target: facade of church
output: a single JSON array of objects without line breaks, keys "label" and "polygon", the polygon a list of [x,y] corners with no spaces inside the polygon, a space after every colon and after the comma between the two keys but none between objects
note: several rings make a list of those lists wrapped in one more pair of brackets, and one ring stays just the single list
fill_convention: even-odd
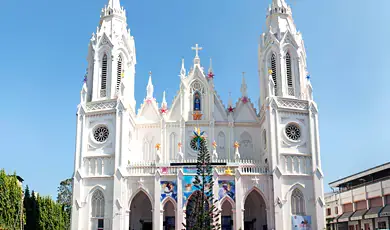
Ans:
[{"label": "facade of church", "polygon": [[260,111],[256,111],[247,91],[247,86],[243,77],[241,88],[241,98],[235,102],[230,99],[227,106],[223,105],[215,89],[213,69],[210,62],[205,68],[201,62],[199,45],[194,46],[195,56],[188,71],[183,63],[178,79],[180,83],[179,91],[170,105],[165,101],[165,92],[160,103],[156,99],[151,73],[145,98],[137,112],[134,93],[136,54],[134,37],[130,35],[126,20],[126,12],[117,0],[109,0],[108,5],[102,9],[100,23],[89,44],[88,59],[88,72],[81,91],[81,101],[78,107],[73,197],[72,230],[109,229],[116,230],[183,229],[189,197],[195,192],[192,182],[195,173],[192,166],[175,166],[170,163],[194,163],[197,156],[197,146],[192,140],[194,128],[199,128],[207,134],[207,142],[214,161],[222,164],[214,168],[213,176],[215,183],[212,188],[219,201],[217,205],[221,212],[222,229],[270,229],[282,230],[305,229],[322,230],[325,226],[323,188],[323,175],[321,167],[317,106],[312,97],[312,88],[306,67],[306,55],[303,41],[293,22],[291,8],[282,0],[273,0],[267,12],[266,31],[261,36],[258,53],[259,73]]}]

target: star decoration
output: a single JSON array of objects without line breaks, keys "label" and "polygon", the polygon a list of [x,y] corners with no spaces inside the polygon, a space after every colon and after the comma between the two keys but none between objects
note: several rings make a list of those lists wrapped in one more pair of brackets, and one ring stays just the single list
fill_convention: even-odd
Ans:
[{"label": "star decoration", "polygon": [[199,112],[194,112],[193,115],[193,120],[201,120],[203,114],[202,114]]},{"label": "star decoration", "polygon": [[157,143],[159,144],[156,144],[155,148],[158,150],[160,150],[161,146],[161,144]]},{"label": "star decoration", "polygon": [[228,109],[228,112],[232,113],[233,111],[234,113],[234,109],[231,105]]},{"label": "star decoration", "polygon": [[235,147],[236,149],[240,147],[240,146],[239,142],[235,141],[234,145],[234,149]]},{"label": "star decoration", "polygon": [[233,173],[233,172],[230,168],[229,166],[225,171],[225,174],[228,175],[232,175]]},{"label": "star decoration", "polygon": [[269,75],[272,75],[273,73],[272,69],[269,69],[268,71]]},{"label": "star decoration", "polygon": [[217,145],[216,141],[214,140],[212,143],[213,148],[216,149]]},{"label": "star decoration", "polygon": [[245,104],[248,103],[249,100],[248,97],[244,97],[246,96],[242,97],[241,101]]},{"label": "star decoration", "polygon": [[259,180],[260,180],[256,175],[255,177],[251,179],[253,183],[253,184],[258,185],[259,184]]},{"label": "star decoration", "polygon": [[85,75],[83,81],[85,84],[87,81],[87,75]]},{"label": "star decoration", "polygon": [[124,78],[125,76],[124,70],[121,74],[121,78]]},{"label": "star decoration", "polygon": [[168,110],[167,108],[161,108],[160,111],[161,114],[166,114]]},{"label": "star decoration", "polygon": [[180,149],[182,147],[182,143],[180,141],[178,144],[178,148]]},{"label": "star decoration", "polygon": [[149,98],[145,100],[147,104],[151,104],[153,100],[152,98]]},{"label": "star decoration", "polygon": [[213,79],[215,75],[214,76],[213,72],[209,72],[208,74],[208,78],[211,79]]},{"label": "star decoration", "polygon": [[306,76],[307,80],[310,80],[310,75],[308,75]]},{"label": "star decoration", "polygon": [[144,182],[143,178],[140,178],[139,182],[138,180],[138,185],[139,187],[143,187],[144,183]]}]

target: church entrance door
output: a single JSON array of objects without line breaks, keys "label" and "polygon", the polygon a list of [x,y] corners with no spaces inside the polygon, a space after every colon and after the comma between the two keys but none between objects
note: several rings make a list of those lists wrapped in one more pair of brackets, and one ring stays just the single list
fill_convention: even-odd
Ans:
[{"label": "church entrance door", "polygon": [[255,189],[253,189],[246,198],[245,203],[244,210],[244,230],[258,230],[267,229],[267,221],[266,206],[265,202],[263,198],[260,194],[260,192]]},{"label": "church entrance door", "polygon": [[163,230],[175,230],[175,209],[173,203],[169,200],[165,203],[164,207],[163,226]]},{"label": "church entrance door", "polygon": [[152,230],[152,206],[151,202],[148,197],[145,193],[141,191],[134,197],[131,203],[130,210],[130,220],[129,229],[132,230]]},{"label": "church entrance door", "polygon": [[221,210],[222,208],[221,217],[221,224],[222,230],[233,230],[233,223],[232,210],[232,206],[230,202],[226,200],[225,200],[222,205]]}]

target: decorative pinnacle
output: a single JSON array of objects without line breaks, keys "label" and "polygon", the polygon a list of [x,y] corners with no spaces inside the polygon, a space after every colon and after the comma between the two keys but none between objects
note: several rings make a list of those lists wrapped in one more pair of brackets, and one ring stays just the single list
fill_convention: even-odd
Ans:
[{"label": "decorative pinnacle", "polygon": [[165,107],[163,108],[167,107],[166,97],[166,93],[164,90],[163,94],[162,107]]},{"label": "decorative pinnacle", "polygon": [[119,9],[121,8],[120,1],[121,0],[109,0],[108,5],[110,7],[113,9]]},{"label": "decorative pinnacle", "polygon": [[149,79],[147,87],[147,99],[152,99],[153,97],[154,87],[152,83],[152,73],[150,70],[149,75]]},{"label": "decorative pinnacle", "polygon": [[229,96],[228,105],[230,107],[232,107],[232,103],[231,92],[229,92]]},{"label": "decorative pinnacle", "polygon": [[287,2],[286,4],[285,0],[273,0],[273,4],[274,6],[283,7],[287,7]]},{"label": "decorative pinnacle", "polygon": [[243,74],[242,78],[241,91],[243,97],[247,97],[247,85],[245,79],[245,72],[242,72],[242,76]]},{"label": "decorative pinnacle", "polygon": [[186,71],[185,69],[184,58],[182,58],[182,64],[180,72],[180,76],[185,77]]},{"label": "decorative pinnacle", "polygon": [[268,72],[269,75],[272,75],[273,73],[272,69],[269,69]]}]

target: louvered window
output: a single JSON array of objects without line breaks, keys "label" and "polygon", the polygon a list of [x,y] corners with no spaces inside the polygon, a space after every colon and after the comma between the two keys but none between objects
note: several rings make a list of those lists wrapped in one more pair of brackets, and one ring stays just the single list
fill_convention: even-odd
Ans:
[{"label": "louvered window", "polygon": [[291,59],[291,57],[289,53],[287,53],[286,56],[286,67],[287,79],[288,89],[288,93],[290,96],[294,96],[293,77],[292,79]]},{"label": "louvered window", "polygon": [[107,96],[106,95],[107,79],[107,56],[105,53],[102,60],[102,67],[101,84],[101,92],[100,96],[103,97]]},{"label": "louvered window", "polygon": [[276,97],[277,95],[277,87],[278,89],[277,74],[276,59],[276,55],[274,54],[272,54],[271,59],[272,76],[273,82],[274,80],[274,88],[275,86],[274,91],[275,91],[274,93]]},{"label": "louvered window", "polygon": [[122,57],[120,56],[118,57],[117,70],[117,81],[116,88],[118,91],[120,86],[122,75]]}]

